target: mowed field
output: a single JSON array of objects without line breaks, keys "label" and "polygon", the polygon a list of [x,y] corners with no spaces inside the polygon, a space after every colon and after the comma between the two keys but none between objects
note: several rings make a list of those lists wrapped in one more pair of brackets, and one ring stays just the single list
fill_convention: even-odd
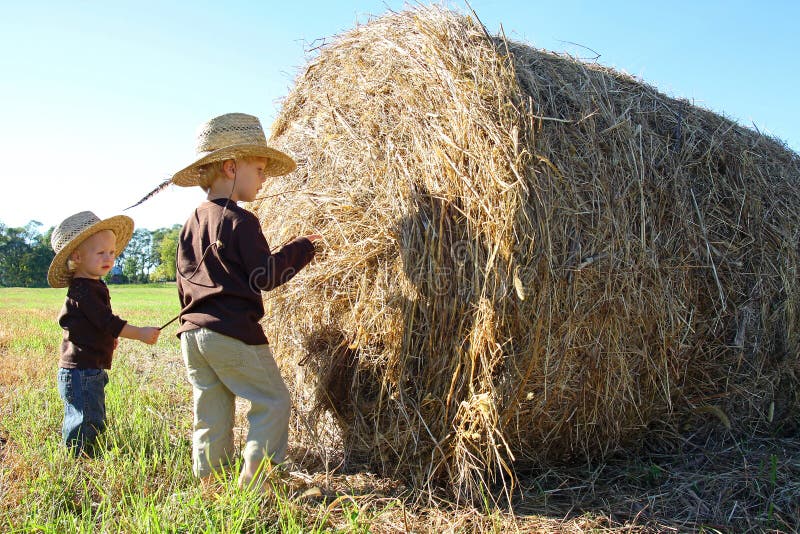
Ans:
[{"label": "mowed field", "polygon": [[[106,392],[109,426],[101,453],[94,459],[73,460],[59,445],[63,409],[55,382],[61,331],[56,321],[66,289],[0,289],[0,532],[576,532],[795,531],[800,511],[800,446],[792,439],[755,439],[745,442],[725,437],[715,444],[686,442],[684,450],[661,456],[624,457],[604,465],[535,473],[513,492],[514,513],[489,491],[482,506],[450,503],[445,493],[420,492],[352,466],[346,471],[329,462],[327,467],[290,444],[290,456],[297,462],[288,484],[277,484],[266,496],[236,488],[236,472],[223,473],[212,487],[203,488],[191,477],[191,390],[186,381],[174,322],[166,328],[156,346],[120,339]],[[114,312],[137,326],[162,325],[178,312],[177,294],[173,284],[141,286],[110,286]],[[237,441],[246,433],[245,402],[237,407]]]}]

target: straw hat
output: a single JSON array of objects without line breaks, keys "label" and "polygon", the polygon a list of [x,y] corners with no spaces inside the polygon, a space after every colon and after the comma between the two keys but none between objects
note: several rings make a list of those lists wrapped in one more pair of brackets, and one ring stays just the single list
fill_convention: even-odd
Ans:
[{"label": "straw hat", "polygon": [[213,162],[247,156],[267,158],[267,163],[264,173],[268,176],[280,176],[293,171],[296,167],[294,160],[286,154],[268,146],[259,118],[241,113],[230,113],[213,118],[199,128],[196,147],[197,159],[194,163],[179,171],[172,178],[172,183],[181,186],[198,186],[200,176],[199,167]]},{"label": "straw hat", "polygon": [[53,231],[51,238],[51,245],[56,254],[50,265],[48,272],[48,282],[51,287],[58,288],[69,286],[72,276],[67,267],[67,261],[72,252],[86,239],[95,233],[105,230],[111,230],[116,235],[116,249],[118,253],[124,250],[133,235],[134,223],[130,217],[121,215],[102,220],[90,211],[84,211],[71,216],[66,219],[57,227]]}]

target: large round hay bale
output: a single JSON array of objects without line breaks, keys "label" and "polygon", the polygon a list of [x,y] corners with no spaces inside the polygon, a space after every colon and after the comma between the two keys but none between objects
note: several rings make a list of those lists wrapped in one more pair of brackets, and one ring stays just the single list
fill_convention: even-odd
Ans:
[{"label": "large round hay bale", "polygon": [[273,127],[272,142],[296,157],[299,170],[266,186],[265,195],[287,192],[252,204],[274,244],[310,230],[324,234],[325,251],[290,284],[266,296],[266,329],[295,395],[295,437],[312,446],[342,446],[347,459],[406,476],[419,484],[441,479],[471,493],[485,478],[513,473],[515,466],[602,456],[686,423],[711,421],[747,431],[786,429],[797,403],[798,341],[798,241],[800,226],[800,158],[781,143],[612,70],[490,36],[475,19],[438,8],[419,8],[380,17],[325,44],[299,77]]}]

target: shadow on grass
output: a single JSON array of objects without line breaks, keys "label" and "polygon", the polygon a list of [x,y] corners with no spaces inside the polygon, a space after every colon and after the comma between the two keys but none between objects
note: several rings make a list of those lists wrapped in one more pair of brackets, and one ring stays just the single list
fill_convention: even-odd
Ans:
[{"label": "shadow on grass", "polygon": [[800,530],[800,439],[753,437],[745,441],[736,440],[730,434],[706,432],[703,436],[696,434],[669,448],[617,455],[600,465],[565,466],[521,473],[519,485],[512,490],[510,503],[502,487],[492,488],[482,503],[458,506],[444,487],[426,491],[412,490],[400,481],[372,474],[362,466],[321,471],[322,460],[307,451],[299,466],[308,486],[318,486],[322,491],[308,502],[327,505],[345,496],[360,502],[395,502],[394,521],[401,521],[397,514],[403,513],[411,526],[438,518],[442,525],[461,525],[477,531],[493,530],[499,525],[549,530],[658,532],[675,531],[796,532]]},{"label": "shadow on grass", "polygon": [[[607,516],[610,526],[640,527],[644,529],[690,531],[708,529],[742,532],[759,532],[767,530],[794,532],[800,530],[800,442],[795,438],[751,438],[746,441],[737,441],[728,434],[706,434],[706,438],[694,434],[673,448],[644,451],[636,455],[620,454],[597,466],[568,467],[521,474],[520,485],[513,494],[511,507],[518,517],[541,515],[571,519],[587,514]],[[508,508],[508,502],[496,491],[498,506]]]}]

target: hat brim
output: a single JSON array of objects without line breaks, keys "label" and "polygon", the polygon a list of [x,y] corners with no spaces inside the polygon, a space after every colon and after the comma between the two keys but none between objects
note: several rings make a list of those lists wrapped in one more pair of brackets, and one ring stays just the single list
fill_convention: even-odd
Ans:
[{"label": "hat brim", "polygon": [[280,176],[292,172],[296,167],[295,161],[288,155],[276,149],[264,145],[238,144],[225,147],[212,152],[194,162],[190,165],[174,174],[171,181],[178,186],[187,187],[199,185],[200,175],[199,168],[209,163],[244,157],[262,157],[267,159],[267,163],[263,173],[267,176]]},{"label": "hat brim", "polygon": [[123,215],[118,215],[98,222],[90,226],[72,238],[54,257],[49,267],[47,276],[49,285],[55,288],[68,287],[74,274],[68,270],[67,263],[69,257],[85,239],[98,232],[105,230],[110,230],[114,232],[116,239],[116,249],[117,255],[124,250],[131,238],[134,230],[134,222],[130,217]]}]

